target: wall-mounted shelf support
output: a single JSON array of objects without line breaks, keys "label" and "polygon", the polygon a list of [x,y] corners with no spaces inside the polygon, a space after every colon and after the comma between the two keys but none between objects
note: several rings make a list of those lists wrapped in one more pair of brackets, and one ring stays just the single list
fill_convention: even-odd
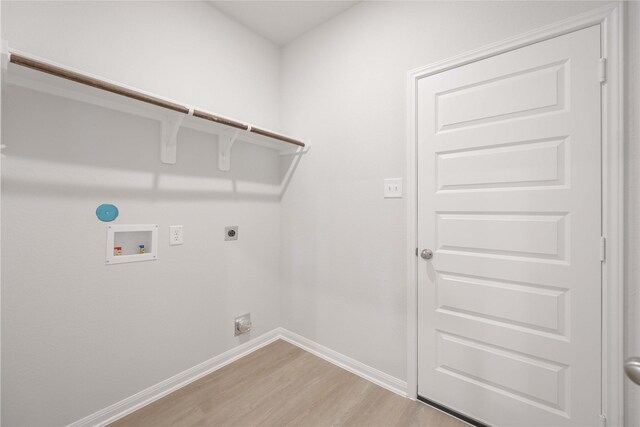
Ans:
[{"label": "wall-mounted shelf support", "polygon": [[306,153],[304,142],[298,139],[223,116],[188,107],[183,103],[177,102],[89,74],[43,60],[9,49],[4,40],[0,45],[3,74],[2,83],[33,89],[38,91],[116,110],[143,116],[161,122],[160,158],[163,164],[175,164],[177,159],[177,135],[180,128],[184,127],[218,135],[219,139],[219,156],[218,163],[220,170],[230,171],[231,150],[236,140],[258,145],[284,153],[294,155]]},{"label": "wall-mounted shelf support", "polygon": [[297,147],[296,149],[292,150],[284,150],[277,153],[281,156],[300,156],[306,154],[310,150],[310,146],[306,145],[305,147]]},{"label": "wall-mounted shelf support", "polygon": [[[166,119],[161,122],[161,162],[167,164],[175,164],[177,157],[176,153],[177,151],[177,134],[186,116],[182,114],[169,114]],[[193,110],[190,108],[189,115],[193,115]]]},{"label": "wall-mounted shelf support", "polygon": [[218,166],[221,171],[229,171],[231,164],[231,149],[237,138],[239,134],[239,130],[229,132],[225,132],[219,135],[219,150]]}]

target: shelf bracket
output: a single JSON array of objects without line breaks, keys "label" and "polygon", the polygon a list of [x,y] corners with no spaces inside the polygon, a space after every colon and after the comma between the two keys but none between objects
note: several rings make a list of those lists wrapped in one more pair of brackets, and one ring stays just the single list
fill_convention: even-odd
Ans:
[{"label": "shelf bracket", "polygon": [[[161,122],[161,162],[167,164],[175,164],[177,156],[176,154],[177,150],[177,135],[186,115],[182,114],[171,114],[166,117],[166,119]],[[188,115],[192,115],[192,110],[191,108]]]},{"label": "shelf bracket", "polygon": [[284,150],[277,153],[281,156],[298,156],[306,154],[310,149],[310,145],[309,147],[308,143],[303,147],[297,147],[296,149],[292,150]]},{"label": "shelf bracket", "polygon": [[219,151],[218,166],[221,171],[229,171],[231,163],[231,149],[237,138],[239,134],[239,129],[231,132],[226,132],[219,135]]}]

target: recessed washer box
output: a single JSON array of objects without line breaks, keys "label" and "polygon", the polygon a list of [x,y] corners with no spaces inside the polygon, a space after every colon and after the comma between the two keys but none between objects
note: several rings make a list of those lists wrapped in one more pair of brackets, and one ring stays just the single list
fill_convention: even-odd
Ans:
[{"label": "recessed washer box", "polygon": [[[157,259],[158,236],[158,224],[141,224],[139,225],[110,225],[107,227],[106,252],[106,265],[143,261],[151,261]],[[140,246],[144,246],[144,251],[142,254]]]}]

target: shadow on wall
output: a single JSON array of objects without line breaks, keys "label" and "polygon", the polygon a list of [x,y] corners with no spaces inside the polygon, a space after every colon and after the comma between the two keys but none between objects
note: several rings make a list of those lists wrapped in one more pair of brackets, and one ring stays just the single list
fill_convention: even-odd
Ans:
[{"label": "shadow on wall", "polygon": [[160,160],[160,122],[96,106],[11,86],[3,90],[3,142],[8,146],[4,151],[8,157],[3,172],[3,191],[33,194],[43,197],[111,197],[150,200],[157,199],[188,200],[245,200],[277,202],[281,199],[302,156],[281,156],[274,150],[239,141],[232,149],[231,171],[223,172],[218,169],[218,136],[184,128],[179,131],[176,165],[162,164]]}]

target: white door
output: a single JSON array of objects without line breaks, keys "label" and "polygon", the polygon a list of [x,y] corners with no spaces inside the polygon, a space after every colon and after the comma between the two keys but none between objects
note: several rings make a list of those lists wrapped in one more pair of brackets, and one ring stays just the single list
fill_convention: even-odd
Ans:
[{"label": "white door", "polygon": [[496,426],[598,426],[601,406],[601,94],[598,71],[600,55],[600,26],[595,26],[423,78],[418,85],[418,240],[420,248],[433,250],[432,260],[418,259],[418,395],[483,422]]}]

